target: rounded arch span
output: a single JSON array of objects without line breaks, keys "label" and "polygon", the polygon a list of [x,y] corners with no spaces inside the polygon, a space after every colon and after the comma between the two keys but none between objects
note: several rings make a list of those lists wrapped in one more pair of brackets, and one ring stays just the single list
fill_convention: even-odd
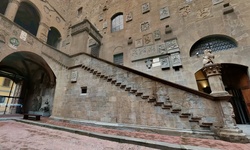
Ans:
[{"label": "rounded arch span", "polygon": [[61,40],[61,34],[58,29],[54,27],[50,27],[50,31],[49,31],[47,40],[47,44],[55,48],[58,48],[59,44]]},{"label": "rounded arch span", "polygon": [[115,14],[111,17],[111,32],[114,32],[122,30],[124,27],[124,20],[123,13],[121,12],[119,12]]},{"label": "rounded arch span", "polygon": [[234,48],[236,48],[238,45],[236,40],[229,36],[220,34],[212,34],[214,35],[209,35],[202,38],[195,42],[192,46],[190,50],[190,57],[201,54],[204,54],[204,50],[207,49],[213,50],[211,51],[214,52],[225,50],[228,50]]},{"label": "rounded arch span", "polygon": [[43,113],[41,109],[44,104],[48,102],[50,107],[45,115],[50,115],[53,107],[54,93],[55,92],[56,78],[52,70],[44,59],[40,56],[34,53],[26,51],[21,51],[17,52],[14,52],[6,56],[1,60],[0,65],[0,76],[9,78],[21,86],[21,93],[17,96],[19,100],[19,104],[23,105],[22,112],[24,113],[28,113],[31,111],[35,113]]},{"label": "rounded arch span", "polygon": [[15,73],[21,76],[28,77],[32,76],[32,70],[42,70],[48,75],[49,79],[49,84],[52,86],[56,84],[56,78],[52,70],[45,60],[40,56],[34,53],[26,51],[18,51],[20,52],[15,52],[8,55],[0,61],[0,70],[2,70],[8,72]]},{"label": "rounded arch span", "polygon": [[28,1],[21,1],[15,17],[14,22],[16,23],[29,32],[35,36],[36,36],[40,22],[41,18],[41,12],[39,10],[32,2]]}]

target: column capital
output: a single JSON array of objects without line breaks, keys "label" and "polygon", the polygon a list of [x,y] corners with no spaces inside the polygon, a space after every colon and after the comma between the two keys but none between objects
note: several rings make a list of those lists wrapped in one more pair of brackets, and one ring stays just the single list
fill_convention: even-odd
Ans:
[{"label": "column capital", "polygon": [[205,72],[205,73],[207,76],[208,77],[212,76],[221,75],[221,67],[222,69],[221,64],[210,64],[212,65],[208,65],[202,68],[203,72]]}]

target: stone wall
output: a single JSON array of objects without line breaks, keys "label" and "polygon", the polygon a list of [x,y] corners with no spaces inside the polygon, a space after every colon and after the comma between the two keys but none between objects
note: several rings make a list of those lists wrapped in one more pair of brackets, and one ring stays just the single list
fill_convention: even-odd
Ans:
[{"label": "stone wall", "polygon": [[[219,112],[220,108],[218,106],[217,102],[213,101],[210,96],[199,92],[200,96],[196,95],[194,90],[191,93],[180,88],[175,88],[169,85],[160,82],[150,78],[144,77],[141,74],[133,73],[133,70],[128,71],[100,60],[88,56],[83,54],[74,58],[76,67],[71,67],[69,71],[62,75],[57,76],[58,80],[60,81],[64,80],[64,83],[60,82],[57,91],[55,102],[56,105],[53,110],[53,117],[58,117],[106,122],[112,123],[131,124],[162,127],[185,129],[204,129],[200,126],[203,123],[211,123],[215,126],[222,126],[223,122]],[[87,93],[82,93],[81,88],[87,88]],[[76,75],[74,76],[74,80],[72,80],[72,74]]]},{"label": "stone wall", "polygon": [[[157,2],[152,0],[147,1],[143,0],[133,1],[126,1],[122,2],[117,0],[99,1],[75,1],[72,4],[70,18],[72,25],[81,22],[84,18],[88,18],[97,28],[103,36],[100,54],[100,57],[113,62],[113,54],[123,53],[124,61],[124,65],[161,78],[173,81],[176,83],[197,89],[194,73],[202,67],[202,54],[198,57],[190,57],[190,50],[193,44],[202,38],[211,35],[221,35],[230,37],[237,42],[237,48],[226,51],[217,52],[215,61],[219,63],[234,63],[249,66],[250,63],[246,57],[249,51],[249,20],[247,15],[249,12],[247,0],[238,1],[234,0],[227,1],[223,0],[216,1],[214,0],[158,0]],[[120,31],[111,33],[111,20],[112,16],[119,12],[123,13],[124,29]],[[148,58],[156,60],[150,69],[148,69],[145,62]],[[160,64],[161,59],[169,63],[168,69],[162,70]],[[78,16],[77,11],[79,7],[83,7],[83,13]],[[143,12],[143,6],[149,4],[149,11]],[[174,65],[173,58],[177,58],[182,61]],[[128,44],[128,40],[131,36],[132,44]],[[171,44],[174,44],[174,52],[172,49]],[[165,12],[165,15],[160,13]],[[225,5],[227,2],[229,6]]]}]

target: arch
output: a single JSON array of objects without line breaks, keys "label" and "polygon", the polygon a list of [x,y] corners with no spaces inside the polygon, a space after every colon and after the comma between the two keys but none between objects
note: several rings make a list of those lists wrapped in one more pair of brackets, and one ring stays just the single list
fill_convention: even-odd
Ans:
[{"label": "arch", "polygon": [[[22,85],[19,99],[21,99],[21,103],[23,106],[23,112],[27,113],[30,111],[35,111],[39,112],[39,110],[44,102],[49,101],[51,105],[54,98],[54,94],[56,82],[56,78],[52,70],[44,59],[40,56],[34,53],[25,51],[15,52],[10,54],[3,58],[0,64],[0,76],[9,78],[17,84]],[[52,104],[51,107],[52,109]]]},{"label": "arch", "polygon": [[[224,87],[225,85],[225,90],[230,93],[233,96],[230,100],[234,109],[236,123],[241,124],[249,124],[250,122],[250,96],[249,98],[250,92],[250,82],[248,72],[248,66],[244,66],[239,64],[226,63],[222,63],[221,66],[221,75],[223,83]],[[211,93],[211,91],[208,78],[203,71],[203,69],[201,69],[195,73],[196,83],[197,81],[198,90],[209,94]]]},{"label": "arch", "polygon": [[28,31],[35,36],[36,36],[38,29],[40,21],[40,13],[36,7],[32,4],[25,1],[26,2],[21,2],[16,15],[14,21],[16,23],[26,30]]},{"label": "arch", "polygon": [[9,0],[1,0],[0,7],[0,14],[3,14],[4,15],[9,2]]},{"label": "arch", "polygon": [[207,49],[211,49],[213,53],[214,52],[226,50],[229,50],[237,47],[237,42],[232,38],[228,36],[224,35],[220,35],[214,34],[216,35],[210,35],[202,38],[196,42],[195,42],[191,48],[190,53],[190,57],[194,56],[198,54],[204,54],[204,50]]},{"label": "arch", "polygon": [[124,27],[124,19],[123,14],[124,13],[121,12],[117,13],[111,17],[111,32],[114,32],[122,30]]},{"label": "arch", "polygon": [[61,40],[61,35],[59,31],[58,32],[57,28],[53,27],[50,27],[50,31],[49,31],[47,40],[47,44],[55,48],[58,48],[59,44]]}]

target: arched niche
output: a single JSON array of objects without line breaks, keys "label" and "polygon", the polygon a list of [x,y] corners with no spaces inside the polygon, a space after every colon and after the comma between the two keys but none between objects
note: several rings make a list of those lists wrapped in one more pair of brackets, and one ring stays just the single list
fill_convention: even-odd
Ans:
[{"label": "arched niche", "polygon": [[36,36],[38,29],[40,21],[40,15],[37,9],[31,4],[27,2],[21,2],[16,15],[14,21],[16,23],[23,28],[35,36]]},{"label": "arched niche", "polygon": [[61,35],[59,31],[58,32],[57,28],[53,27],[50,27],[50,31],[49,31],[47,40],[47,44],[53,47],[58,49],[59,48],[59,44],[61,40]]}]

